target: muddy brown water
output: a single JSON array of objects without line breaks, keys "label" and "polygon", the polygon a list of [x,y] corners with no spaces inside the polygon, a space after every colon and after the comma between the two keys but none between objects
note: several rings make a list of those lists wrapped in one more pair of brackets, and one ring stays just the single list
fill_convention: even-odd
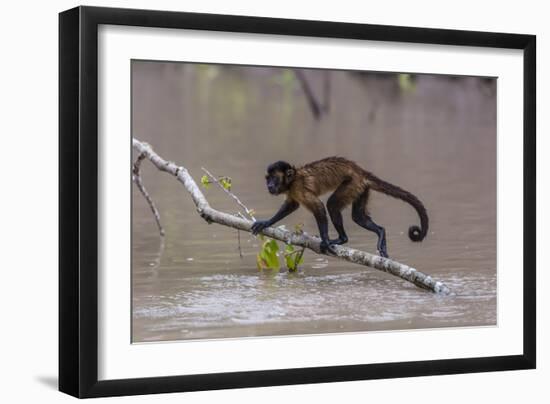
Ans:
[{"label": "muddy brown water", "polygon": [[[495,325],[497,315],[496,232],[496,81],[471,77],[417,76],[413,91],[400,87],[396,75],[330,73],[330,111],[319,121],[314,120],[300,86],[291,71],[283,69],[140,62],[132,62],[133,135],[149,143],[164,158],[186,166],[197,182],[202,175],[201,167],[232,178],[234,191],[261,219],[271,216],[283,200],[267,193],[263,177],[266,164],[281,159],[297,164],[337,154],[354,160],[377,175],[416,194],[426,205],[430,218],[430,233],[422,243],[412,243],[407,236],[408,227],[419,222],[414,210],[404,203],[374,192],[369,206],[373,219],[387,230],[389,256],[444,281],[453,291],[452,296],[437,296],[383,272],[307,252],[300,272],[258,271],[255,258],[261,241],[241,231],[242,259],[238,255],[236,231],[216,224],[208,225],[197,215],[189,195],[175,179],[143,162],[143,180],[160,211],[166,235],[162,244],[152,216],[139,191],[133,186],[132,271],[132,340],[136,342],[235,337],[316,334],[339,332]],[[343,215],[351,247],[376,252],[376,236],[354,225],[346,208]],[[236,213],[238,206],[215,186],[203,191],[214,208]],[[317,234],[315,222],[302,208],[281,222],[290,228],[301,222],[309,233]],[[325,85],[322,71],[307,71],[307,77],[319,98]]]}]

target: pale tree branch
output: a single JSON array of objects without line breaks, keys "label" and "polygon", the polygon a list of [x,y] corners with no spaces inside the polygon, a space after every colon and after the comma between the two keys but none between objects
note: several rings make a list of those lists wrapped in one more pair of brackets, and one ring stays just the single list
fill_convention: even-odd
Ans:
[{"label": "pale tree branch", "polygon": [[[363,251],[338,245],[334,248],[336,255],[321,253],[320,248],[320,238],[311,236],[305,233],[301,234],[291,232],[281,227],[268,227],[261,232],[265,235],[277,240],[300,247],[307,248],[317,253],[341,259],[353,263],[370,267],[399,277],[414,284],[419,287],[441,294],[449,294],[450,290],[445,284],[407,265]],[[190,175],[187,169],[172,162],[166,161],[154,152],[151,146],[133,138],[133,146],[137,152],[144,155],[160,170],[174,175],[190,194],[200,216],[210,223],[216,223],[239,230],[250,232],[253,222],[247,219],[213,209],[208,202],[196,183]]]}]

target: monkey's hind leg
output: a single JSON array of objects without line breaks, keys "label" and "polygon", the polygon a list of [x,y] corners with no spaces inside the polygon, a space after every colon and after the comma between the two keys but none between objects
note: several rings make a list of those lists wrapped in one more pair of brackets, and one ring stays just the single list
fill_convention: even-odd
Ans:
[{"label": "monkey's hind leg", "polygon": [[348,240],[343,224],[343,220],[341,212],[344,208],[350,204],[355,197],[353,188],[350,181],[344,181],[334,192],[327,201],[327,208],[332,222],[338,234],[338,239],[329,240],[330,245],[338,245],[345,244]]},{"label": "monkey's hind leg", "polygon": [[352,218],[355,223],[364,228],[377,234],[378,238],[377,249],[381,256],[388,258],[385,230],[383,227],[375,223],[367,213],[366,205],[367,205],[369,194],[369,188],[366,188],[362,195],[354,201],[352,205]]},{"label": "monkey's hind leg", "polygon": [[318,197],[314,195],[309,193],[305,193],[302,202],[305,208],[309,210],[314,216],[316,220],[319,230],[319,234],[321,239],[320,249],[322,253],[327,252],[330,248],[330,244],[328,236],[328,223],[325,206],[322,202]]}]

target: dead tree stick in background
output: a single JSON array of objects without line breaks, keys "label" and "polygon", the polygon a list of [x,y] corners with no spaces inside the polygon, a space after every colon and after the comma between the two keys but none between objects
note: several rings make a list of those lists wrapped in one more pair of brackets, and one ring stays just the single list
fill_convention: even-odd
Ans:
[{"label": "dead tree stick in background", "polygon": [[[281,227],[268,227],[261,232],[271,238],[293,245],[310,249],[316,253],[325,255],[383,271],[399,277],[414,284],[419,287],[441,294],[449,294],[450,290],[446,285],[415,269],[395,261],[355,249],[341,246],[335,246],[336,256],[320,252],[320,238],[311,236],[305,233],[299,234],[291,232]],[[154,152],[150,145],[133,138],[133,146],[136,151],[150,160],[155,167],[176,177],[189,193],[195,205],[200,216],[209,223],[215,223],[236,229],[250,232],[253,222],[247,219],[213,209],[209,204],[204,195],[185,167],[179,166],[172,162],[166,161]]]},{"label": "dead tree stick in background", "polygon": [[294,71],[297,78],[300,83],[314,117],[317,121],[320,118],[323,111],[319,101],[316,98],[314,93],[304,72],[299,69],[295,69]]},{"label": "dead tree stick in background", "polygon": [[326,115],[329,112],[330,108],[331,86],[331,74],[329,70],[325,70],[323,73],[323,111]]}]

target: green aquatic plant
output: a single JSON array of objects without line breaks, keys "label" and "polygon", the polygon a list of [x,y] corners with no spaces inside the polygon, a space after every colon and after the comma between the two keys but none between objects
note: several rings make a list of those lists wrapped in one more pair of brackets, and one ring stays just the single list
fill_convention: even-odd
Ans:
[{"label": "green aquatic plant", "polygon": [[258,254],[257,255],[257,266],[259,270],[267,269],[271,269],[280,270],[279,256],[278,258],[279,247],[276,241],[263,236],[259,236],[263,241],[262,245]]},{"label": "green aquatic plant", "polygon": [[[261,236],[260,237],[263,241],[256,258],[257,266],[259,270],[269,269],[274,270],[278,270],[281,268],[279,257],[280,248],[276,240]],[[303,257],[304,249],[297,249],[292,245],[286,243],[283,256],[286,267],[290,272],[294,272],[298,270],[299,265],[303,264],[304,260]]]},{"label": "green aquatic plant", "polygon": [[[280,268],[279,255],[280,248],[275,240],[267,238],[260,234],[260,239],[265,240],[262,245],[260,251],[257,255],[257,265],[259,270],[266,269],[272,269],[279,270]],[[304,262],[303,255],[306,248],[296,249],[292,244],[286,244],[283,255],[287,269],[291,272],[296,272],[298,268]],[[303,234],[303,224],[299,224],[295,226],[294,234]]]},{"label": "green aquatic plant", "polygon": [[304,260],[303,257],[304,249],[296,250],[293,245],[287,244],[285,248],[285,257],[286,265],[289,271],[294,272],[298,270],[299,265],[303,264]]}]

